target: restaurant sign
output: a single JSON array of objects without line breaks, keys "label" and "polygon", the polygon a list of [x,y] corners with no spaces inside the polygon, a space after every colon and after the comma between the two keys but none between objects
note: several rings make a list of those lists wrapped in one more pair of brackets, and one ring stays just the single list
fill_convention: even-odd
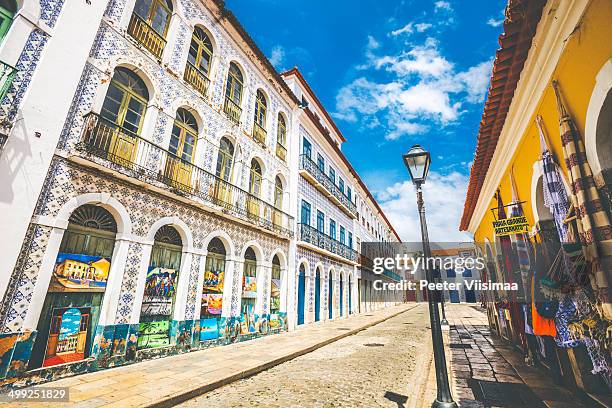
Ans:
[{"label": "restaurant sign", "polygon": [[529,225],[526,216],[519,216],[510,218],[498,220],[493,222],[493,225],[496,236],[504,236],[516,234],[527,233],[529,230]]}]

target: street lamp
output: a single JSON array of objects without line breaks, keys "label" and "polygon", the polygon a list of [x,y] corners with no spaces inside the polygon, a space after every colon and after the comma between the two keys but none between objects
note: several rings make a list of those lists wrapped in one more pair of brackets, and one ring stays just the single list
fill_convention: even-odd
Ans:
[{"label": "street lamp", "polygon": [[[451,396],[447,370],[439,311],[436,301],[428,288],[428,299],[431,329],[437,384],[437,396],[432,404],[432,408],[457,408],[458,406]],[[419,145],[414,145],[408,152],[403,155],[404,162],[408,170],[413,183],[416,188],[418,209],[420,218],[423,252],[426,260],[431,258],[431,252],[427,229],[422,191],[422,185],[426,180],[431,162],[430,153],[425,150]],[[428,261],[424,266],[428,283],[433,281],[432,276],[432,272],[428,266]]]}]

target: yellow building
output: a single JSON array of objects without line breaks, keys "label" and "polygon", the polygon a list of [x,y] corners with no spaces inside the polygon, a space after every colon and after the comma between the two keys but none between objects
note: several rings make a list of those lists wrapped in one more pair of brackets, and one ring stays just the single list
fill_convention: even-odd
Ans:
[{"label": "yellow building", "polygon": [[[610,288],[612,284],[612,230],[609,225],[612,187],[612,26],[612,0],[540,0],[524,1],[510,0],[506,9],[506,17],[478,135],[478,140],[460,229],[473,233],[475,241],[488,261],[490,279],[512,280],[514,271],[505,272],[502,263],[502,238],[495,236],[493,224],[499,217],[498,206],[519,201],[529,224],[529,233],[521,236],[531,246],[557,238],[559,228],[552,210],[546,204],[543,180],[542,151],[547,146],[555,161],[571,209],[561,222],[579,235],[582,230],[582,252],[587,261],[589,282],[595,294],[589,301],[600,311],[596,314],[598,327],[610,327],[612,316]],[[551,362],[551,371],[557,371],[566,383],[592,393],[601,392],[612,385],[612,370],[610,366],[610,342],[603,340],[598,343],[604,359],[602,368],[589,366],[592,349],[584,353],[581,347],[559,347],[557,332],[550,350],[556,350],[557,362]],[[521,345],[528,352],[527,336],[522,333],[525,317],[520,300],[504,293],[490,298],[489,315],[491,325],[510,341]],[[574,139],[563,142],[560,120],[563,113],[564,108],[575,126]],[[510,238],[515,248],[518,239],[515,235]],[[588,370],[594,368],[598,375],[592,377]],[[510,206],[504,208],[507,216],[512,211]],[[554,318],[561,332],[563,324]],[[552,336],[542,336],[550,343]],[[557,84],[557,96],[553,84]]]}]

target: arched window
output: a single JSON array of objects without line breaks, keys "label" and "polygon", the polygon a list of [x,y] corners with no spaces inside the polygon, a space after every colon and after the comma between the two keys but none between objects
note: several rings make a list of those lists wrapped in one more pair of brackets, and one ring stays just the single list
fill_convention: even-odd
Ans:
[{"label": "arched window", "polygon": [[243,91],[243,74],[236,64],[233,62],[230,64],[226,87],[226,96],[224,106],[224,110],[229,119],[237,124],[240,122],[241,110],[241,103]]},{"label": "arched window", "polygon": [[245,253],[244,261],[241,312],[241,334],[246,334],[256,332],[255,323],[255,305],[257,297],[257,259],[254,251],[252,247],[248,247]]},{"label": "arched window", "polygon": [[148,90],[143,80],[133,72],[126,68],[117,67],[112,78],[100,112],[100,118],[94,126],[87,129],[84,135],[84,142],[95,154],[129,168],[135,163],[137,147],[149,96]]},{"label": "arched window", "polygon": [[188,57],[187,66],[184,75],[184,79],[196,88],[201,94],[205,95],[210,81],[210,73],[213,53],[213,49],[211,41],[207,33],[201,27],[195,27],[192,37]]},{"label": "arched window", "polygon": [[261,196],[262,176],[262,171],[261,166],[256,159],[252,159],[251,164],[250,170],[249,187],[249,196],[247,200],[247,209],[249,215],[255,217],[259,217],[260,209],[260,202],[259,197]]},{"label": "arched window", "polygon": [[2,40],[8,31],[12,23],[15,14],[17,10],[17,5],[15,0],[0,0],[0,41]]},{"label": "arched window", "polygon": [[134,11],[128,29],[128,33],[158,58],[161,58],[166,42],[165,38],[167,34],[172,13],[172,4],[171,0],[136,0]]},{"label": "arched window", "polygon": [[174,122],[169,147],[169,151],[171,154],[167,156],[165,167],[165,181],[175,188],[187,191],[191,191],[192,177],[194,166],[192,165],[197,138],[198,128],[195,117],[190,112],[183,108],[179,108]]},{"label": "arched window", "polygon": [[276,154],[281,160],[285,161],[287,153],[286,144],[286,136],[287,130],[286,123],[285,119],[283,115],[279,113],[278,118],[277,137]]},{"label": "arched window", "polygon": [[206,262],[205,266],[201,308],[200,315],[200,341],[215,339],[220,336],[219,329],[219,323],[221,319],[223,294],[224,274],[226,267],[226,249],[223,243],[219,238],[215,237],[210,242],[207,248]]},{"label": "arched window", "polygon": [[109,274],[115,243],[115,236],[117,232],[117,224],[112,214],[102,207],[90,204],[86,204],[75,209],[69,218],[68,226],[63,235],[37,327],[37,334],[28,369],[52,366],[85,359],[90,355],[101,306]]},{"label": "arched window", "polygon": [[169,225],[164,225],[155,234],[146,280],[140,315],[140,323],[137,347],[139,349],[167,346],[170,344],[170,333],[173,311],[176,299],[176,290],[182,255],[182,240],[177,230]]},{"label": "arched window", "polygon": [[261,90],[258,90],[256,94],[255,108],[254,115],[254,120],[253,136],[258,143],[266,144],[266,126],[267,104],[266,98],[264,94]]},{"label": "arched window", "polygon": [[281,324],[280,312],[281,282],[281,270],[280,261],[277,254],[275,255],[272,260],[270,305],[270,329],[280,328]]},{"label": "arched window", "polygon": [[214,197],[224,203],[231,203],[231,186],[230,184],[233,167],[234,146],[227,138],[223,137],[220,141],[219,149],[217,157],[216,174],[217,178],[214,187]]},{"label": "arched window", "polygon": [[250,172],[249,193],[257,197],[261,196],[262,175],[262,171],[261,166],[256,159],[252,159],[251,163]]},{"label": "arched window", "polygon": [[279,176],[276,176],[275,180],[274,197],[274,207],[276,208],[273,212],[273,224],[279,226],[277,225],[282,225],[283,218],[282,220],[283,199],[284,191],[282,182]]}]

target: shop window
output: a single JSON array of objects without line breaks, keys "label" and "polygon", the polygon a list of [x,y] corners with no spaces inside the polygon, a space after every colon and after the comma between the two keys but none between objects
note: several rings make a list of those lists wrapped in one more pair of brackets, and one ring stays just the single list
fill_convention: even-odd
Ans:
[{"label": "shop window", "polygon": [[176,298],[176,291],[182,256],[182,240],[177,230],[173,226],[165,225],[156,232],[145,283],[143,299],[140,314],[140,323],[137,347],[141,349],[158,347],[170,345],[170,331]]},{"label": "shop window", "polygon": [[281,320],[282,318],[280,314],[281,294],[281,267],[278,255],[275,255],[272,260],[271,282],[270,305],[270,329],[276,329],[281,327]]},{"label": "shop window", "polygon": [[257,296],[257,259],[254,251],[250,246],[245,253],[242,290],[241,312],[240,321],[240,330],[241,334],[247,334],[256,332],[255,307]]},{"label": "shop window", "polygon": [[210,242],[207,249],[201,305],[200,318],[200,341],[215,339],[221,336],[219,330],[220,325],[222,310],[224,275],[226,267],[226,250],[224,244],[219,238],[215,237]]},{"label": "shop window", "polygon": [[29,364],[29,369],[52,366],[83,360],[90,355],[103,296],[105,291],[111,264],[111,260],[114,249],[117,225],[113,215],[101,206],[86,204],[74,210],[69,219],[68,229],[64,232],[37,327],[38,334],[36,338]]}]

